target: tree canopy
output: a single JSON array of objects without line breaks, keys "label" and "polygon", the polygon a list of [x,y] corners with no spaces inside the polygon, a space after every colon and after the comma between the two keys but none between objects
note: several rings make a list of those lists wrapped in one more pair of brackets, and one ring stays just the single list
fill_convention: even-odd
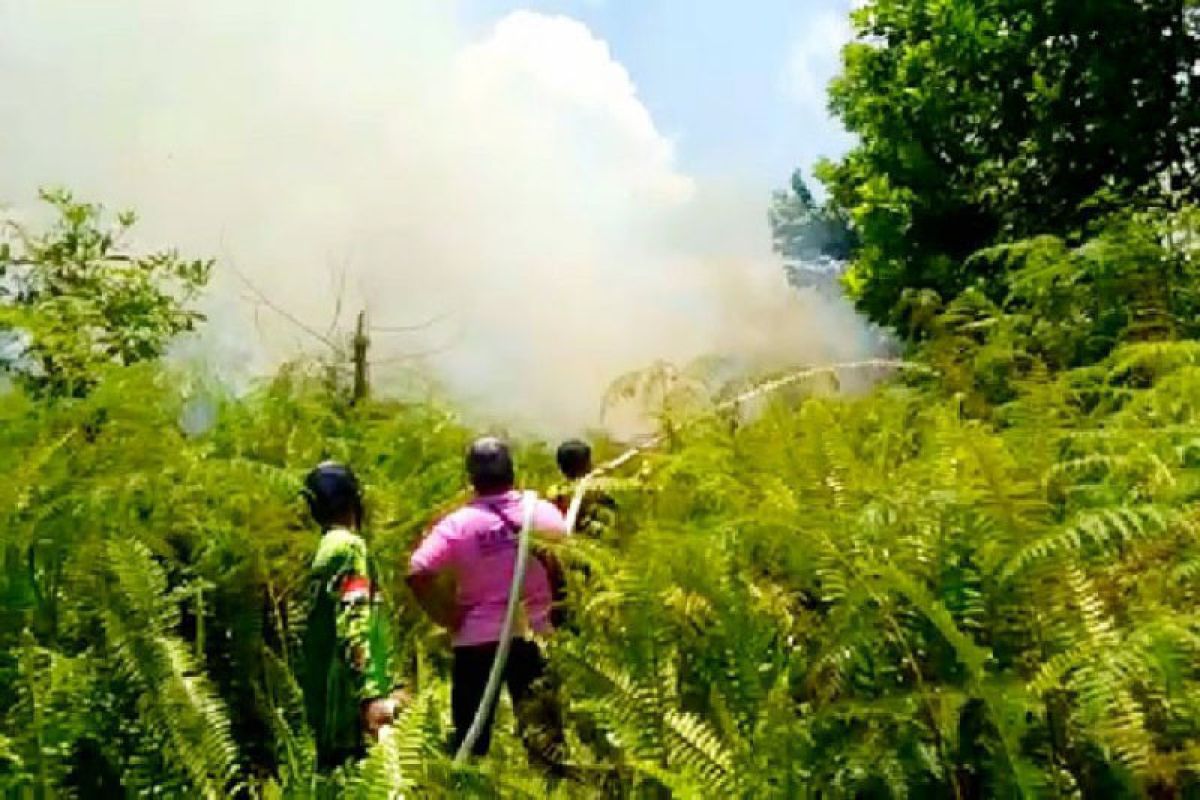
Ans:
[{"label": "tree canopy", "polygon": [[8,348],[0,354],[0,369],[16,374],[23,383],[37,391],[55,394],[80,394],[94,384],[97,368],[105,364],[127,365],[158,358],[177,335],[191,330],[203,316],[189,305],[208,281],[212,262],[184,259],[171,250],[133,256],[120,250],[136,218],[131,212],[120,213],[110,225],[99,205],[78,202],[66,191],[45,191],[42,196],[57,216],[53,225],[38,233],[10,221],[6,226],[7,237],[0,239],[0,337],[8,336]]},{"label": "tree canopy", "polygon": [[858,39],[844,50],[844,73],[831,84],[831,108],[860,141],[845,158],[817,169],[837,209],[851,220],[860,242],[848,284],[861,309],[876,321],[904,326],[910,312],[904,295],[928,289],[947,301],[969,285],[988,281],[987,263],[967,259],[980,248],[1038,234],[1078,237],[1110,211],[1131,202],[1154,204],[1169,197],[1192,201],[1200,197],[1200,28],[1196,12],[1177,0],[872,0],[852,14]]},{"label": "tree canopy", "polygon": [[817,202],[799,170],[792,174],[789,189],[774,192],[768,210],[768,221],[771,229],[773,250],[783,258],[785,270],[789,280],[795,286],[814,286],[832,289],[836,288],[836,280],[853,250],[854,237],[844,218],[838,216],[828,206]]}]

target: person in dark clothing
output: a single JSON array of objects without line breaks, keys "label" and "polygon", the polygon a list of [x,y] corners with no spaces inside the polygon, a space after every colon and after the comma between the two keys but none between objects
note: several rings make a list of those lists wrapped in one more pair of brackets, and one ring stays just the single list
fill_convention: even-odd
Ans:
[{"label": "person in dark clothing", "polygon": [[[593,471],[591,446],[580,439],[571,439],[562,443],[557,450],[556,458],[559,469],[566,481],[554,487],[549,494],[556,506],[565,515],[569,512],[569,508],[580,481]],[[582,497],[575,525],[575,531],[599,538],[615,526],[617,507],[615,500],[603,490],[589,486]]]},{"label": "person in dark clothing", "polygon": [[[547,663],[536,642],[525,639],[515,639],[512,643],[502,678],[516,714],[521,736],[533,762],[555,771],[559,766],[563,741],[562,724],[553,682],[547,670]],[[455,647],[452,671],[452,718],[454,725],[453,749],[457,751],[472,723],[483,696],[496,651],[496,643]],[[480,734],[471,751],[473,756],[484,756],[489,751],[497,704],[493,703]]]}]

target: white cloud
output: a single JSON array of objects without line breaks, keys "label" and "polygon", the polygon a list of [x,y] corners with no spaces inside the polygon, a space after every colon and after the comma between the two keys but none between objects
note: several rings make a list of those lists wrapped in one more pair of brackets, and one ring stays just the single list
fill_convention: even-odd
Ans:
[{"label": "white cloud", "polygon": [[[673,144],[658,132],[626,69],[613,58],[607,43],[593,35],[582,23],[563,16],[545,16],[520,10],[502,19],[485,41],[465,47],[458,57],[458,88],[463,100],[485,119],[504,118],[516,124],[513,139],[529,144],[533,137],[549,133],[557,137],[557,149],[549,141],[538,142],[545,153],[556,149],[576,160],[582,155],[606,160],[610,178],[637,190],[645,200],[671,203],[686,200],[695,189],[690,179],[675,172]],[[584,145],[562,147],[569,140]]]},{"label": "white cloud", "polygon": [[783,76],[784,88],[790,98],[804,109],[816,112],[824,112],[826,91],[829,81],[840,71],[840,53],[843,46],[852,39],[852,30],[847,13],[843,11],[828,11],[812,16],[808,24],[795,40],[791,48]]},{"label": "white cloud", "polygon": [[[796,113],[795,155],[797,164],[807,168],[822,158],[839,156],[854,145],[855,138],[846,131],[838,120],[830,117],[827,106],[827,92],[830,81],[841,71],[841,49],[852,39],[853,33],[849,17],[850,9],[844,6],[839,10],[829,10],[809,15],[806,26],[795,37],[780,75],[780,90],[786,102],[790,102]],[[821,187],[815,184],[810,187],[820,195]]]}]

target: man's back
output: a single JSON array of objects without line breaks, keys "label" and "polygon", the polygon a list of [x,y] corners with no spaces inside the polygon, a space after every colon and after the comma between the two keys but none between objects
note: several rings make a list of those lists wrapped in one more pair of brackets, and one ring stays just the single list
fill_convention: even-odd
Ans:
[{"label": "man's back", "polygon": [[[419,572],[438,572],[449,568],[457,579],[457,603],[465,615],[454,634],[455,647],[495,642],[499,639],[516,561],[517,547],[523,519],[522,494],[516,490],[499,494],[480,496],[442,519],[432,530],[412,556],[412,569]],[[523,598],[529,624],[537,632],[549,631],[552,594],[546,571],[538,559],[532,558],[528,562]],[[560,535],[565,532],[565,519],[551,503],[538,499],[534,508],[533,529],[539,533]]]}]

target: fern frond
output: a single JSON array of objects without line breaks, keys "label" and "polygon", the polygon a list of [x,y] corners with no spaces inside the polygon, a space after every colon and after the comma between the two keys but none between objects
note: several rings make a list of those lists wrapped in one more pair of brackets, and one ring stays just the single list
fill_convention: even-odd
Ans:
[{"label": "fern frond", "polygon": [[694,715],[662,706],[661,693],[635,681],[621,669],[594,659],[573,659],[573,663],[591,676],[593,683],[603,688],[605,702],[592,706],[612,723],[618,734],[618,739],[632,757],[629,761],[640,771],[660,778],[662,770],[679,770],[705,785],[732,793],[737,785],[731,754],[710,726]]},{"label": "fern frond", "polygon": [[259,688],[258,697],[271,730],[278,756],[281,788],[302,797],[315,790],[317,765],[315,737],[307,724],[303,698],[300,686],[284,662],[270,648],[263,648],[263,685]]},{"label": "fern frond", "polygon": [[1009,559],[999,572],[1001,581],[1008,581],[1037,562],[1066,553],[1084,554],[1088,551],[1110,552],[1128,543],[1177,529],[1194,530],[1194,524],[1190,517],[1177,510],[1150,505],[1151,506],[1106,508],[1080,512],[1072,522],[1060,531],[1043,537],[1023,547]]},{"label": "fern frond", "polygon": [[960,630],[948,610],[909,575],[887,564],[877,569],[886,586],[906,597],[925,616],[952,647],[959,660],[967,669],[973,681],[982,680],[985,666],[991,654],[979,646]]},{"label": "fern frond", "polygon": [[679,768],[699,777],[708,788],[731,796],[736,793],[737,782],[731,756],[726,747],[708,725],[694,715],[671,710],[666,716],[666,728],[671,737],[668,747],[669,761],[673,767]]},{"label": "fern frond", "polygon": [[1144,371],[1156,378],[1183,367],[1200,365],[1200,342],[1189,340],[1163,341],[1142,342],[1126,345],[1113,355],[1109,372],[1110,379],[1121,379],[1136,371]]},{"label": "fern frond", "polygon": [[188,646],[170,632],[178,614],[165,598],[167,581],[143,544],[136,542],[110,542],[107,555],[108,567],[114,579],[113,596],[102,612],[108,651],[117,668],[138,695],[138,711],[150,731],[159,736],[167,761],[180,769],[197,795],[209,798],[224,798],[238,791],[239,753],[231,735],[228,711],[192,659]]},{"label": "fern frond", "polygon": [[354,796],[363,800],[399,800],[414,786],[414,782],[402,767],[401,758],[400,736],[397,731],[389,728],[383,731],[378,741],[371,748],[367,757],[360,766],[360,771],[354,786]]}]

